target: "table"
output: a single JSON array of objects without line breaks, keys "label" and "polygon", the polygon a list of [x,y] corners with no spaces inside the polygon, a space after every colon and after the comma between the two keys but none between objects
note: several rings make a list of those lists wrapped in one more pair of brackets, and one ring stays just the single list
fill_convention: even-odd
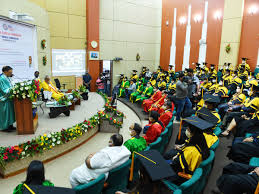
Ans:
[{"label": "table", "polygon": [[71,115],[70,114],[69,106],[73,105],[71,104],[73,103],[69,102],[68,106],[57,104],[59,103],[55,101],[53,102],[47,102],[46,105],[47,108],[50,108],[50,112],[49,114],[50,118],[55,118],[61,114],[63,113],[64,114],[67,116]]},{"label": "table", "polygon": [[35,101],[37,102],[32,102],[32,105],[35,107],[40,107],[44,115],[44,109],[43,111],[42,104],[45,102],[41,101]]}]

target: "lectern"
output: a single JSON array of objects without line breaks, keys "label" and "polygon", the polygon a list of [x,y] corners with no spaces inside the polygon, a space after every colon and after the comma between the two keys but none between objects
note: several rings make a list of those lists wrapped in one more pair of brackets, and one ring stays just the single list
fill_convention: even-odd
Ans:
[{"label": "lectern", "polygon": [[38,115],[37,112],[35,118],[33,118],[32,107],[32,103],[30,99],[28,98],[21,100],[14,98],[14,102],[16,121],[16,127],[18,135],[29,134],[34,134],[37,128],[38,124]]}]

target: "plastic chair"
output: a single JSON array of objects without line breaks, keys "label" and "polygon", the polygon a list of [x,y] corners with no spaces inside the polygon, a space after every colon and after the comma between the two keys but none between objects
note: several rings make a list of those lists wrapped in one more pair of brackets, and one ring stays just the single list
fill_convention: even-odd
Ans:
[{"label": "plastic chair", "polygon": [[161,147],[162,143],[162,138],[160,137],[158,137],[156,141],[150,144],[149,143],[150,150],[156,150],[160,152]]},{"label": "plastic chair", "polygon": [[208,149],[215,151],[217,148],[219,144],[219,139]]},{"label": "plastic chair", "polygon": [[252,133],[246,133],[245,136],[245,138],[251,137],[252,135]]},{"label": "plastic chair", "polygon": [[259,158],[256,157],[252,157],[250,160],[249,165],[252,166],[259,167]]},{"label": "plastic chair", "polygon": [[218,136],[220,135],[222,131],[221,128],[217,127],[214,129],[214,133],[217,137]]},{"label": "plastic chair", "polygon": [[200,164],[199,168],[202,168],[203,172],[199,185],[197,188],[198,193],[201,193],[205,187],[206,186],[207,178],[209,175],[211,171],[213,163],[215,156],[215,155],[214,151],[210,150],[210,156]]},{"label": "plastic chair", "polygon": [[126,189],[128,183],[130,164],[131,166],[131,160],[129,160],[120,166],[110,171],[109,174],[108,178],[106,182],[108,185],[103,191],[104,194],[113,194],[117,191],[121,191]]},{"label": "plastic chair", "polygon": [[167,187],[170,191],[173,191],[173,193],[178,190],[181,190],[183,194],[194,194],[198,193],[196,189],[199,184],[203,171],[201,168],[197,168],[194,172],[192,178],[183,183],[179,186],[178,186],[167,180],[162,180],[162,181]]},{"label": "plastic chair", "polygon": [[166,128],[168,129],[168,141],[170,141],[172,135],[173,129],[173,122],[170,121]]},{"label": "plastic chair", "polygon": [[161,134],[160,136],[162,139],[160,150],[160,152],[162,155],[168,142],[168,131],[169,133],[168,128],[165,128],[165,129]]},{"label": "plastic chair", "polygon": [[103,187],[104,185],[105,179],[105,175],[103,174],[101,174],[98,178],[86,184],[76,186],[74,189],[76,193],[77,194],[101,194],[102,192]]}]

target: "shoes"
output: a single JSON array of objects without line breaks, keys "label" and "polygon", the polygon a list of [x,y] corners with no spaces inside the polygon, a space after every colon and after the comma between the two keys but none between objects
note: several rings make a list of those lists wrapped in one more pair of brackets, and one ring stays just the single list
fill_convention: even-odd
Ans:
[{"label": "shoes", "polygon": [[11,132],[16,131],[16,128],[12,126],[14,125],[11,125],[5,130],[3,131],[7,132]]}]

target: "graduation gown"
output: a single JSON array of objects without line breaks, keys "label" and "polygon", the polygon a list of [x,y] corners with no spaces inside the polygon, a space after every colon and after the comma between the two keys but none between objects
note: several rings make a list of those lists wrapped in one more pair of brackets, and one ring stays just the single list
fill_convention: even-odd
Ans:
[{"label": "graduation gown", "polygon": [[133,75],[129,78],[132,80],[138,81],[138,75],[136,74],[134,75]]},{"label": "graduation gown", "polygon": [[119,91],[119,97],[124,97],[125,95],[125,89],[129,87],[130,85],[129,81],[122,81],[121,87]]},{"label": "graduation gown", "polygon": [[[23,191],[26,189],[24,185],[22,184],[20,184],[14,189],[13,194],[23,194]],[[44,186],[51,187],[49,186],[54,187],[54,184],[49,181],[45,180],[42,184],[42,186]]]},{"label": "graduation gown", "polygon": [[162,92],[159,90],[157,90],[151,97],[150,99],[143,100],[143,107],[145,112],[148,112],[152,104],[157,101],[162,97]]},{"label": "graduation gown", "polygon": [[163,95],[162,96],[159,100],[152,104],[151,109],[150,107],[149,111],[158,111],[161,106],[162,108],[162,106],[164,103],[164,99],[165,99],[167,95],[165,94]]},{"label": "graduation gown", "polygon": [[158,122],[154,122],[156,123],[151,124],[147,131],[145,136],[144,137],[147,143],[148,144],[153,143],[160,135],[163,129],[163,128]]},{"label": "graduation gown", "polygon": [[137,84],[137,88],[136,92],[133,92],[130,97],[130,100],[132,103],[135,102],[137,96],[141,94],[142,94],[142,93],[144,89],[144,88],[143,84],[139,85],[140,84]]},{"label": "graduation gown", "polygon": [[[152,95],[153,91],[153,87],[151,85],[150,87],[146,87],[143,93],[142,94],[142,95],[138,95],[136,98],[136,102],[138,101],[142,101],[141,102],[146,99],[147,99]],[[143,94],[145,96],[142,96]]]},{"label": "graduation gown", "polygon": [[217,142],[218,138],[213,132],[213,134],[203,133],[204,136],[208,147],[209,148],[215,143]]},{"label": "graduation gown", "polygon": [[160,115],[159,119],[163,124],[165,128],[169,123],[172,118],[173,114],[172,114],[171,110],[167,110],[161,114]]},{"label": "graduation gown", "polygon": [[229,159],[231,159],[236,162],[240,162],[243,163],[248,164],[251,158],[254,157],[259,157],[259,136],[252,136],[254,137],[254,141],[252,142],[242,142],[234,144],[231,149],[227,155]]},{"label": "graduation gown", "polygon": [[147,146],[147,144],[146,140],[142,137],[132,137],[131,139],[127,140],[124,144],[124,145],[132,154],[135,150],[135,152],[139,152],[145,150]]},{"label": "graduation gown", "polygon": [[15,120],[14,105],[13,100],[9,99],[10,95],[10,90],[11,92],[12,85],[11,81],[6,75],[2,74],[0,77],[0,130],[6,129],[15,122]]},{"label": "graduation gown", "polygon": [[58,89],[53,85],[51,81],[50,82],[48,85],[45,81],[43,82],[42,83],[42,87],[44,91],[47,91],[52,92],[52,98],[54,98],[57,102],[62,96],[63,98],[64,94],[58,91]]}]

